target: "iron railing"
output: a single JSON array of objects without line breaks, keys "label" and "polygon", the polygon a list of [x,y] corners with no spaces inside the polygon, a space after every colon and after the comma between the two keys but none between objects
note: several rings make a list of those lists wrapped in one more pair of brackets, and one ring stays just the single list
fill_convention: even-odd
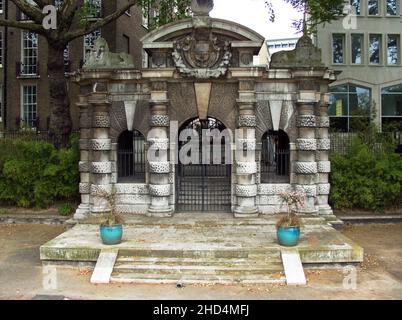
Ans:
[{"label": "iron railing", "polygon": [[[8,131],[0,132],[0,143],[6,141],[22,139],[32,141],[44,141],[53,144],[59,143],[61,141],[56,139],[54,136],[51,136],[48,131],[37,131],[33,129],[26,129],[28,130],[12,131]],[[70,140],[71,135],[64,135],[60,138],[63,145],[68,145]],[[77,134],[76,130],[73,134]]]},{"label": "iron railing", "polygon": [[261,166],[260,170],[262,183],[290,183],[290,150],[271,150],[268,148],[263,148],[261,156]]}]

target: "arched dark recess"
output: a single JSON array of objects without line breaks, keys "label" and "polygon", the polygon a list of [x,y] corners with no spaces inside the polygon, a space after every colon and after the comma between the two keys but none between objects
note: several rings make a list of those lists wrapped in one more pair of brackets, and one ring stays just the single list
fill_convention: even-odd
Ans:
[{"label": "arched dark recess", "polygon": [[288,135],[283,130],[275,131],[270,130],[265,133],[262,138],[261,161],[261,183],[290,183],[290,141]]},{"label": "arched dark recess", "polygon": [[145,182],[145,165],[146,161],[145,152],[145,139],[143,135],[137,130],[131,131],[126,130],[119,135],[118,142],[118,160],[117,164],[118,168],[118,182],[128,182],[141,183]]}]

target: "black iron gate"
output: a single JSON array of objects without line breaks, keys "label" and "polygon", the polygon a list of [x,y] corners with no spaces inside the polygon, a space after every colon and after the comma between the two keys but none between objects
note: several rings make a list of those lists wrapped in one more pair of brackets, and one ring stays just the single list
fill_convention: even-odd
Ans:
[{"label": "black iron gate", "polygon": [[[222,143],[221,164],[195,164],[184,165],[179,163],[176,168],[176,198],[177,210],[181,212],[229,212],[231,208],[231,184],[232,166],[229,164],[225,164],[225,142],[223,138]],[[224,125],[216,119],[209,118],[208,120],[201,121],[198,119],[191,121],[181,128],[184,129],[194,129],[198,132],[200,137],[202,129],[225,129]],[[179,142],[179,149],[184,145]],[[200,154],[200,163],[203,157]],[[201,146],[199,150],[203,150]]]}]

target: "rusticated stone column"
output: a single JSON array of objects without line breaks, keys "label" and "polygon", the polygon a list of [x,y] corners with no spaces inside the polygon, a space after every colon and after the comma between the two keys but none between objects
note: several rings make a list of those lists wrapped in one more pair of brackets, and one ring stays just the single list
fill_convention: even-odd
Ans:
[{"label": "rusticated stone column", "polygon": [[88,101],[90,105],[92,117],[92,139],[89,140],[89,147],[91,155],[91,160],[90,169],[92,178],[91,181],[91,214],[101,214],[108,210],[108,205],[105,200],[96,195],[100,191],[111,192],[112,188],[112,175],[114,163],[110,161],[112,146],[111,140],[109,136],[110,128],[110,117],[109,113],[111,104],[106,93],[93,93],[90,97]]},{"label": "rusticated stone column", "polygon": [[150,176],[150,184],[149,188],[151,197],[151,204],[148,211],[148,215],[156,217],[169,217],[173,215],[173,210],[169,202],[171,193],[171,185],[169,179],[170,175],[169,148],[169,138],[168,132],[170,124],[170,119],[168,115],[168,107],[167,84],[161,81],[151,82],[151,98],[150,102],[151,112],[151,121],[150,125],[152,128],[148,136],[149,149],[148,156],[148,161]]},{"label": "rusticated stone column", "polygon": [[331,144],[329,134],[330,121],[328,116],[329,94],[322,94],[319,109],[319,113],[317,129],[317,150],[318,172],[317,197],[317,204],[320,215],[332,215],[333,211],[329,204],[329,196],[330,192],[329,175],[331,168],[329,159],[329,155]]},{"label": "rusticated stone column", "polygon": [[80,139],[79,143],[80,153],[80,160],[79,165],[80,179],[79,190],[81,197],[81,203],[75,213],[74,219],[79,220],[87,218],[90,213],[90,192],[91,188],[90,171],[90,158],[89,143],[91,135],[91,122],[89,112],[89,105],[87,101],[87,97],[84,95],[80,95],[78,101],[76,105],[79,107],[80,117]]},{"label": "rusticated stone column", "polygon": [[318,165],[316,161],[317,140],[315,133],[317,125],[317,118],[315,114],[315,107],[319,100],[318,95],[315,90],[300,90],[298,94],[297,107],[297,116],[298,138],[296,142],[297,154],[297,160],[294,165],[295,179],[295,187],[296,191],[304,192],[307,199],[305,208],[303,209],[303,213],[317,213],[317,209],[315,204],[317,195],[317,181]]},{"label": "rusticated stone column", "polygon": [[238,125],[239,130],[236,133],[236,150],[234,163],[236,167],[236,177],[235,194],[237,199],[234,211],[235,217],[254,217],[258,216],[257,201],[257,189],[256,178],[257,174],[256,151],[256,117],[255,112],[256,104],[256,100],[253,81],[239,81],[239,97],[237,101],[239,114]]}]

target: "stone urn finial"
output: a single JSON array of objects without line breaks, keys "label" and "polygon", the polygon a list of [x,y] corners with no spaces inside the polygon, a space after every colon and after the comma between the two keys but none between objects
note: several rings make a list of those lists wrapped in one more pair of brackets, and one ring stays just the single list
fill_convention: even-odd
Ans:
[{"label": "stone urn finial", "polygon": [[191,8],[195,16],[209,16],[209,14],[212,10],[214,6],[214,1],[212,0],[192,0]]}]

